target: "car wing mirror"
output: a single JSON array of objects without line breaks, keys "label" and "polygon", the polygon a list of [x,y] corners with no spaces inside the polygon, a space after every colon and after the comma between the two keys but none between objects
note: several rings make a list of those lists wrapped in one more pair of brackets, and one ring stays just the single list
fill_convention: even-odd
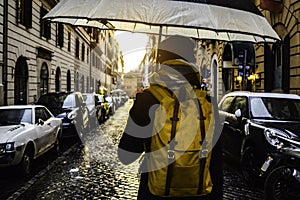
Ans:
[{"label": "car wing mirror", "polygon": [[241,109],[237,109],[234,114],[235,114],[235,116],[239,119],[241,119],[242,115]]},{"label": "car wing mirror", "polygon": [[235,114],[236,117],[239,123],[244,123],[248,120],[242,116],[242,112],[241,109],[237,109],[234,114]]},{"label": "car wing mirror", "polygon": [[38,125],[44,125],[44,121],[43,120],[39,118],[38,121]]}]

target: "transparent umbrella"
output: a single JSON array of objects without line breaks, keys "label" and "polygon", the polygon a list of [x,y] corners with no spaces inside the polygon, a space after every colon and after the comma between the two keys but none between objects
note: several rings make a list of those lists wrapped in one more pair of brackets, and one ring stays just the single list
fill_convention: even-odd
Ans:
[{"label": "transparent umbrella", "polygon": [[276,33],[268,22],[253,3],[249,0],[238,1],[234,0],[144,0],[62,0],[43,18],[56,22],[60,22],[80,26],[90,26],[102,29],[124,30],[126,31],[165,35],[181,35],[201,39],[213,39],[223,41],[245,41],[257,43],[262,42],[273,42],[280,39]]}]

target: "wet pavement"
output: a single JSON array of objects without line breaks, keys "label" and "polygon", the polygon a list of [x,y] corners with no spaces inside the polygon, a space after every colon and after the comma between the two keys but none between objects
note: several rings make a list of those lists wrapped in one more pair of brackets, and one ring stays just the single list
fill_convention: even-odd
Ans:
[{"label": "wet pavement", "polygon": [[[82,199],[136,199],[139,181],[138,170],[139,165],[138,161],[127,166],[121,164],[117,158],[117,145],[125,126],[126,121],[128,116],[128,112],[132,102],[129,101],[122,107],[118,109],[114,115],[98,128],[87,135],[84,140],[84,145],[78,143],[63,154],[63,155],[53,162],[43,174],[37,176],[26,185],[14,193],[8,200],[18,199],[23,200],[31,199],[46,200],[59,199],[63,200]],[[236,170],[225,164],[224,173],[224,199],[227,200],[247,200],[258,200],[263,199],[263,192],[257,188],[253,188],[245,183]]]}]

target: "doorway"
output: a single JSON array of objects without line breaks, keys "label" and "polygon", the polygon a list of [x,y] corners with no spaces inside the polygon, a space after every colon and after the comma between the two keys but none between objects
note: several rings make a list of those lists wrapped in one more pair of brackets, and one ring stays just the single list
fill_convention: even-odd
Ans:
[{"label": "doorway", "polygon": [[17,60],[15,68],[14,90],[14,104],[17,105],[25,105],[29,102],[27,102],[27,97],[28,71],[28,66],[26,57],[22,56],[20,56]]}]

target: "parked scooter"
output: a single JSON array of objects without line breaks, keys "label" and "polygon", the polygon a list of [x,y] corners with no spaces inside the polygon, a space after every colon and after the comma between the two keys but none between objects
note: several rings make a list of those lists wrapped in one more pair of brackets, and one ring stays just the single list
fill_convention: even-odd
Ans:
[{"label": "parked scooter", "polygon": [[269,156],[261,168],[261,173],[267,175],[264,186],[265,196],[265,200],[300,200],[300,141],[296,139],[284,137],[285,136],[274,135],[274,140],[277,141],[277,147],[278,151]]}]

